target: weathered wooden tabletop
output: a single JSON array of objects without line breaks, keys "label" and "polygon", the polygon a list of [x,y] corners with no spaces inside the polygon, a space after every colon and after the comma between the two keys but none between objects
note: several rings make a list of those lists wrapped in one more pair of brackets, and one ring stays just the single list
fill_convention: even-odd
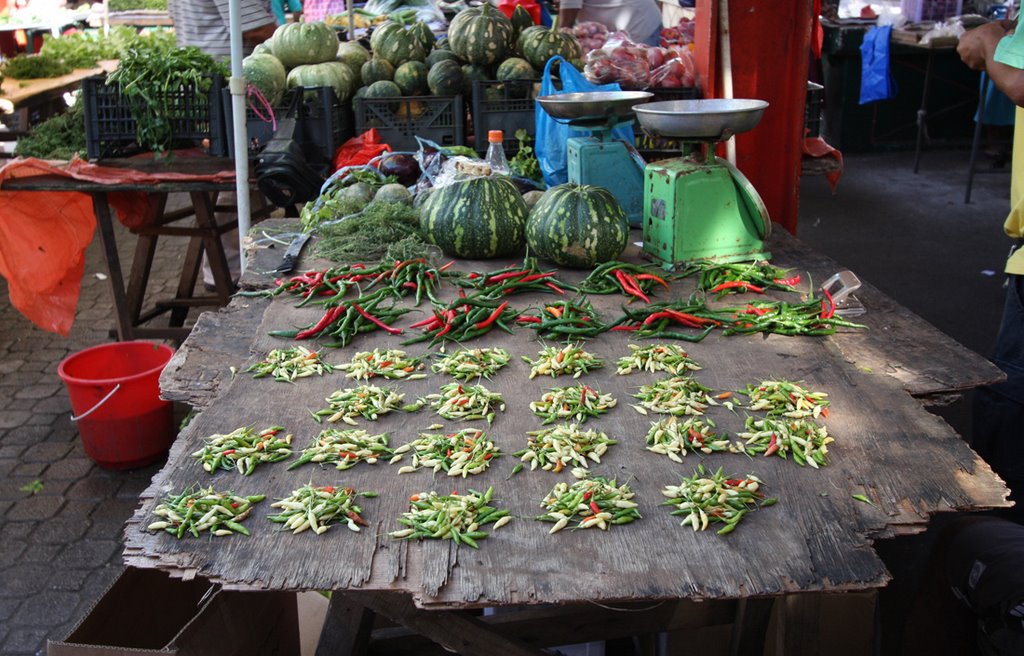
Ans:
[{"label": "weathered wooden tabletop", "polygon": [[[619,400],[613,411],[586,424],[618,440],[592,472],[630,482],[644,518],[628,525],[547,535],[549,525],[531,520],[548,489],[570,475],[529,470],[505,480],[517,460],[508,454],[525,447],[525,432],[541,426],[527,406],[548,388],[575,384],[571,379],[531,379],[519,355],[535,356],[540,347],[531,330],[492,334],[471,344],[505,347],[516,357],[485,386],[503,394],[508,407],[487,431],[504,454],[482,475],[461,479],[421,471],[398,476],[400,464],[361,464],[345,472],[309,465],[288,472],[286,463],[261,466],[248,478],[229,471],[208,476],[190,456],[204,436],[248,425],[284,425],[295,437],[296,453],[323,429],[309,417],[332,391],[357,384],[340,373],[290,384],[227,374],[231,365],[241,370],[284,341],[268,337],[266,331],[304,325],[316,319],[316,309],[296,309],[288,299],[236,298],[227,310],[204,315],[161,379],[164,397],[188,400],[203,408],[174,444],[167,465],[154,478],[126,531],[126,561],[135,566],[163,568],[185,577],[201,574],[235,588],[396,590],[410,592],[420,607],[672,598],[711,599],[875,588],[885,584],[889,574],[869,543],[873,538],[923,530],[931,513],[1005,506],[1006,488],[946,423],[924,410],[917,396],[947,393],[1000,379],[998,370],[867,285],[857,294],[869,310],[861,319],[870,330],[825,338],[712,335],[687,350],[704,367],[695,378],[717,390],[736,390],[766,378],[784,377],[828,393],[832,404],[827,426],[834,438],[828,467],[815,471],[778,458],[749,458],[737,454],[689,455],[681,465],[645,450],[644,437],[652,420],[629,408],[637,387],[659,378],[653,374],[615,375],[614,360],[628,350],[626,334],[606,333],[586,346],[609,364],[582,379]],[[308,481],[380,491],[362,504],[371,526],[358,535],[338,526],[321,536],[280,532],[267,519],[270,501],[260,504],[248,522],[252,536],[178,541],[166,534],[145,533],[154,504],[166,494],[196,483],[281,498]],[[519,518],[494,533],[475,550],[440,541],[406,542],[387,538],[410,495],[421,491],[495,487],[495,503]],[[780,503],[750,515],[728,536],[682,528],[662,502],[661,489],[700,465],[738,475],[757,474]],[[389,433],[392,447],[403,444],[437,421],[455,430],[464,424],[442,421],[427,408],[415,414],[394,413],[375,423],[359,421],[366,430]],[[776,265],[793,267],[821,281],[838,267],[786,235],[772,242]],[[346,362],[355,351],[397,346],[404,337],[373,333],[347,348],[327,353],[328,362]],[[449,381],[433,373],[424,380],[392,383],[411,401]],[[729,434],[741,431],[745,412],[716,407],[708,413]],[[254,256],[252,270],[273,269],[283,248]],[[616,317],[621,297],[591,297],[597,310]],[[513,296],[516,307],[536,305],[550,296]],[[680,281],[674,295],[686,297],[692,290],[693,281]],[[851,498],[853,494],[867,494],[875,506]],[[426,352],[423,344],[407,348],[412,355]]]}]

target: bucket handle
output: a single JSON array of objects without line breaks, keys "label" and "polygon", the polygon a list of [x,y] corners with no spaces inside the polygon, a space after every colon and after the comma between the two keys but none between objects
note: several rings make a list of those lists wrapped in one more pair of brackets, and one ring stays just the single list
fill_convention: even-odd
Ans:
[{"label": "bucket handle", "polygon": [[83,414],[77,416],[71,415],[71,422],[76,422],[88,416],[101,407],[107,401],[121,388],[121,384],[119,382],[109,393],[94,406]]}]

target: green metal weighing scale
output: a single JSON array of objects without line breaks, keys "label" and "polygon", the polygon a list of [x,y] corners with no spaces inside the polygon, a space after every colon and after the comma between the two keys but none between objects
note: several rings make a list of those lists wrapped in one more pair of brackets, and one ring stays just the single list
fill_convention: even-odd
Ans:
[{"label": "green metal weighing scale", "polygon": [[727,262],[769,260],[771,255],[764,247],[764,241],[770,233],[771,224],[767,209],[749,180],[732,164],[714,154],[715,144],[756,126],[768,105],[766,101],[749,99],[706,99],[647,103],[634,107],[637,119],[644,130],[652,135],[678,139],[683,143],[681,157],[649,163],[645,168],[643,186],[643,240],[645,253],[668,268],[696,260]]},{"label": "green metal weighing scale", "polygon": [[634,106],[651,98],[653,93],[640,91],[619,91],[615,92],[586,92],[557,94],[538,97],[537,102],[554,119],[567,124],[577,134],[567,139],[567,176],[570,183],[603,187],[609,190],[623,208],[632,226],[641,227],[644,213],[644,162],[637,152],[622,141],[613,138],[612,131],[617,126],[633,124]]}]

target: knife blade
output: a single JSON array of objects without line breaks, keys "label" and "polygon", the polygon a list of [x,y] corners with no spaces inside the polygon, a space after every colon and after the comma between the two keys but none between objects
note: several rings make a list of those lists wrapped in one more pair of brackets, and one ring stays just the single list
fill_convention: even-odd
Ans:
[{"label": "knife blade", "polygon": [[312,234],[308,232],[303,232],[294,237],[286,250],[281,262],[273,273],[281,274],[288,273],[294,270],[299,258],[302,249]]}]

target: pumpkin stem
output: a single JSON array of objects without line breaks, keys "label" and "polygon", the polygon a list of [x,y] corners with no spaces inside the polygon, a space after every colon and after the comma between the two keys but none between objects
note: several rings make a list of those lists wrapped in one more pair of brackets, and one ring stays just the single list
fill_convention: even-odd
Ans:
[{"label": "pumpkin stem", "polygon": [[551,31],[557,33],[558,27],[558,23],[559,17],[557,12],[553,18],[552,24]]}]

